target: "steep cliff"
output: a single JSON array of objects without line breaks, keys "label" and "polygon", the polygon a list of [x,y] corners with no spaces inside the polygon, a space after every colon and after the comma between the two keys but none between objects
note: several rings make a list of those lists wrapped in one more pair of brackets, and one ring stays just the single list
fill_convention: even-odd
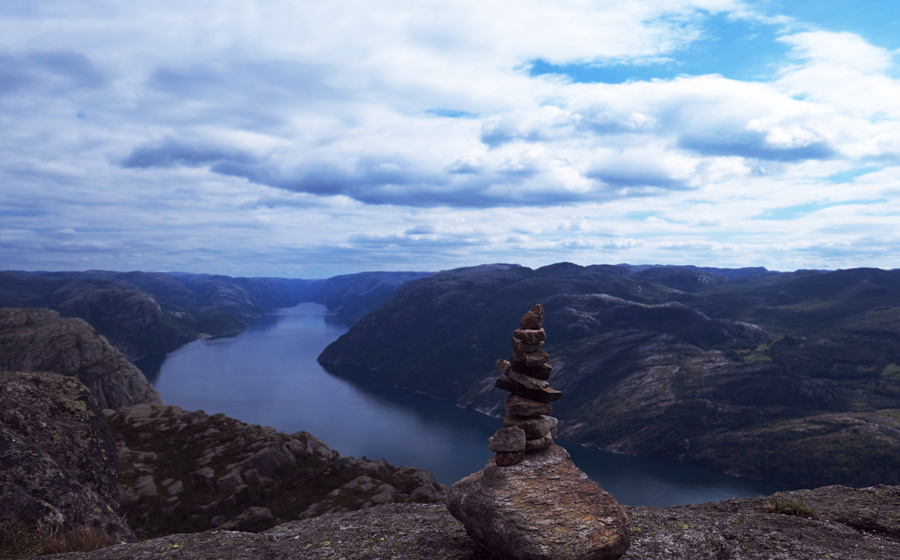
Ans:
[{"label": "steep cliff", "polygon": [[101,408],[119,408],[138,403],[162,403],[161,397],[147,381],[143,374],[88,324],[80,319],[60,317],[58,312],[44,309],[24,309],[6,308],[0,310],[0,371],[49,371],[78,378],[91,391]]},{"label": "steep cliff", "polygon": [[108,545],[124,540],[211,529],[260,531],[285,521],[397,503],[438,503],[444,501],[447,488],[437,483],[432,473],[410,467],[396,467],[382,461],[340,456],[309,433],[282,434],[271,428],[246,424],[220,414],[211,416],[165,405],[136,405],[102,413],[88,389],[74,377],[42,372],[0,372],[0,558]]}]

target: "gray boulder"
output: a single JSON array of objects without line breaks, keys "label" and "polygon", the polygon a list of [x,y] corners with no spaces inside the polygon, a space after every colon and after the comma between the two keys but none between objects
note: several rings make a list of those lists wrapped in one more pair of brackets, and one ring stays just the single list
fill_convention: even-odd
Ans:
[{"label": "gray boulder", "polygon": [[498,558],[517,560],[603,560],[620,558],[628,548],[631,535],[625,511],[614,498],[575,466],[566,450],[556,445],[533,453],[527,453],[521,461],[509,466],[498,465],[493,457],[484,469],[455,483],[448,497],[448,509],[453,516],[462,522],[474,542]]}]

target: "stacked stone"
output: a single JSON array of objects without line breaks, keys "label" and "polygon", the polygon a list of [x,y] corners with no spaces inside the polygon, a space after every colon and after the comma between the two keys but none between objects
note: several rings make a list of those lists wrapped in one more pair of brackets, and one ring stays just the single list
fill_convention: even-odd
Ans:
[{"label": "stacked stone", "polygon": [[489,441],[489,448],[496,453],[495,460],[498,465],[507,466],[515,464],[522,460],[526,453],[544,449],[552,445],[559,421],[552,416],[552,403],[560,399],[563,393],[550,387],[549,380],[552,368],[548,363],[549,354],[541,348],[547,336],[543,328],[544,311],[541,305],[537,304],[522,318],[511,342],[513,353],[509,360],[498,360],[496,366],[504,376],[496,380],[495,387],[510,393],[505,400],[507,414],[504,420],[504,428],[498,431]]},{"label": "stacked stone", "polygon": [[550,416],[551,404],[563,395],[549,386],[551,368],[548,364],[549,355],[540,348],[546,337],[543,327],[543,308],[537,305],[522,318],[512,342],[514,352],[510,360],[500,360],[496,365],[503,374],[494,385],[510,393],[506,400],[507,415],[503,427],[489,440],[490,449],[495,452],[482,471],[472,474],[453,484],[447,499],[447,507],[451,514],[462,523],[477,547],[502,560],[616,560],[628,550],[631,534],[628,517],[621,505],[573,463],[567,451],[553,442],[558,421]]}]

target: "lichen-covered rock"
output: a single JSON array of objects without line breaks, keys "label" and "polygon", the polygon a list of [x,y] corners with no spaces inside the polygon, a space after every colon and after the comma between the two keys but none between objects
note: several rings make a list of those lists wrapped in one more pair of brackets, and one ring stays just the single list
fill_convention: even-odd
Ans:
[{"label": "lichen-covered rock", "polygon": [[252,531],[264,530],[284,521],[395,503],[416,502],[428,503],[443,502],[448,488],[437,483],[431,473],[409,467],[395,467],[384,462],[343,457],[307,432],[284,434],[272,428],[247,424],[220,414],[208,415],[202,411],[189,412],[174,406],[137,405],[117,411],[107,410],[108,419],[116,438],[121,471],[120,486],[122,509],[138,534],[145,537],[218,528]]},{"label": "lichen-covered rock", "polygon": [[115,511],[118,506],[117,480],[118,472],[115,444],[105,419],[89,391],[75,378],[44,372],[0,372],[0,501],[0,526],[16,526],[28,531],[65,534],[86,529],[111,540],[131,540],[134,534]]},{"label": "lichen-covered rock", "polygon": [[0,313],[0,371],[49,371],[78,378],[91,392],[101,408],[119,408],[139,403],[162,404],[162,399],[139,369],[131,363],[103,337],[82,319],[70,318],[61,318],[58,312],[45,309],[31,309],[1,308]]},{"label": "lichen-covered rock", "polygon": [[631,539],[627,514],[615,499],[575,466],[565,449],[553,444],[542,451],[527,453],[522,461],[510,466],[499,466],[492,457],[484,469],[455,483],[448,498],[448,508],[451,514],[462,522],[471,538],[481,547],[499,558],[521,560],[600,560],[620,558],[628,548]]}]

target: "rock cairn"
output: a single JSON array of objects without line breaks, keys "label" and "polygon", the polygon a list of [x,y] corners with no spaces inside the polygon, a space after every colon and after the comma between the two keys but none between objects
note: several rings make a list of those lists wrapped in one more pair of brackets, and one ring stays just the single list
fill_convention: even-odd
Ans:
[{"label": "rock cairn", "polygon": [[544,310],[538,303],[522,318],[511,342],[513,353],[509,360],[497,360],[496,367],[504,376],[496,380],[495,387],[510,393],[505,400],[506,414],[504,425],[489,441],[489,448],[497,454],[496,461],[498,465],[508,466],[518,463],[526,453],[546,448],[553,444],[553,437],[556,433],[558,420],[552,416],[552,403],[560,399],[563,393],[550,387],[549,380],[553,367],[548,364],[549,354],[541,349],[546,339],[546,333],[543,328]]},{"label": "rock cairn", "polygon": [[543,328],[544,309],[538,303],[523,317],[512,341],[513,354],[509,360],[498,360],[497,367],[504,376],[496,380],[495,387],[510,393],[505,400],[507,414],[502,428],[489,439],[489,448],[495,453],[483,470],[468,476],[453,485],[448,496],[448,511],[465,526],[468,534],[478,546],[497,558],[512,560],[613,560],[623,556],[630,544],[629,522],[625,511],[615,498],[590,479],[572,461],[567,451],[554,443],[558,422],[552,415],[552,403],[562,398],[562,393],[550,387],[549,380],[552,367],[548,364],[549,356],[541,347],[547,336]]}]

